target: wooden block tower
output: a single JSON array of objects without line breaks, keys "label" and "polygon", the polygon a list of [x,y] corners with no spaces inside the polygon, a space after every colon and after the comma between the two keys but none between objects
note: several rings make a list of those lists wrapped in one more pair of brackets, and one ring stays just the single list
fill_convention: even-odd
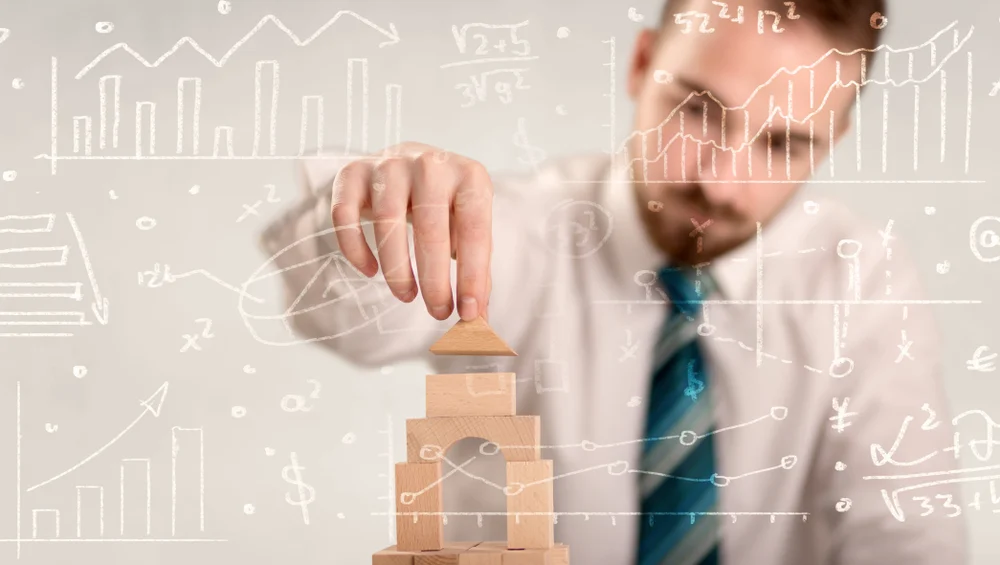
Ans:
[{"label": "wooden block tower", "polygon": [[[406,420],[407,462],[395,465],[397,544],[373,555],[372,565],[569,565],[569,547],[553,543],[553,461],[540,459],[540,417],[516,415],[515,373],[432,374],[426,377],[426,418]],[[507,542],[443,542],[442,457],[455,442],[470,437],[485,439],[503,455],[506,462]],[[469,322],[460,321],[429,349],[439,355],[514,356],[515,352],[495,334],[482,317]]]}]

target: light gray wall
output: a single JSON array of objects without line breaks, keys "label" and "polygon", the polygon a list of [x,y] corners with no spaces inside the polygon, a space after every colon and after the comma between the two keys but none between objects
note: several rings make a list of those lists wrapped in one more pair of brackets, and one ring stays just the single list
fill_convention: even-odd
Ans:
[{"label": "light gray wall", "polygon": [[[254,126],[254,62],[279,60],[281,76],[278,154],[297,152],[301,95],[325,94],[327,144],[345,144],[346,59],[367,58],[370,84],[369,150],[385,145],[386,84],[402,84],[401,137],[450,148],[481,160],[495,171],[524,168],[514,137],[522,117],[531,143],[554,155],[608,148],[610,37],[616,50],[614,115],[618,140],[629,131],[631,108],[621,86],[638,24],[629,18],[627,4],[609,1],[539,2],[281,1],[233,0],[231,13],[222,15],[213,0],[20,2],[0,5],[0,26],[11,31],[0,47],[0,171],[17,171],[16,180],[0,182],[0,216],[54,214],[50,234],[0,233],[0,248],[69,246],[69,262],[46,281],[81,283],[83,301],[0,299],[0,311],[80,310],[93,325],[42,327],[74,337],[0,337],[0,541],[16,538],[19,501],[22,538],[32,538],[32,509],[60,509],[62,538],[76,537],[77,485],[104,486],[105,538],[121,538],[118,501],[122,458],[150,458],[152,538],[228,539],[219,543],[22,543],[23,563],[361,563],[390,540],[386,510],[388,429],[393,440],[391,458],[401,460],[403,420],[423,415],[421,366],[413,363],[364,373],[312,346],[272,347],[257,343],[244,326],[233,290],[267,259],[254,245],[258,230],[296,197],[289,161],[62,160],[53,175],[49,161],[34,157],[52,150],[52,58],[58,59],[58,151],[73,154],[73,115],[92,116],[93,155],[104,154],[99,146],[99,77],[122,76],[121,154],[135,153],[135,101],[157,102],[156,154],[175,155],[177,78],[202,77],[201,155],[211,154],[214,126],[234,126],[237,153],[248,154]],[[979,408],[999,417],[1000,375],[967,371],[965,363],[980,345],[1000,352],[995,328],[1000,264],[981,262],[970,252],[969,227],[980,216],[999,215],[996,129],[1000,99],[988,95],[1000,72],[992,58],[1000,47],[1000,9],[985,2],[893,1],[886,42],[899,48],[919,45],[954,20],[963,34],[976,25],[968,51],[973,53],[972,124],[968,174],[965,170],[966,51],[949,66],[947,154],[941,163],[937,94],[924,103],[919,172],[912,167],[912,101],[892,95],[886,173],[880,168],[881,93],[872,88],[863,104],[866,170],[843,178],[975,180],[982,184],[812,184],[806,191],[842,198],[878,226],[894,220],[894,232],[916,252],[922,276],[934,299],[982,299],[981,306],[936,306],[946,339],[947,382],[954,412]],[[464,110],[461,84],[478,66],[440,67],[458,59],[452,24],[529,22],[520,32],[538,58],[524,63],[526,90],[516,90],[511,104],[502,104],[491,89],[487,100]],[[123,41],[152,62],[186,35],[218,58],[270,13],[304,39],[340,10],[351,10],[385,31],[394,23],[400,43],[380,48],[387,35],[348,14],[308,47],[297,47],[273,26],[264,29],[217,69],[187,46],[153,70],[120,51],[77,80],[73,77],[102,51]],[[180,433],[176,534],[171,531],[171,431],[173,427],[204,429],[204,531],[199,506],[195,433]],[[988,494],[981,511],[968,510],[975,563],[994,563],[1000,555]],[[129,509],[124,537],[146,537],[142,462],[127,462]],[[302,510],[284,499],[301,493],[281,475],[295,452],[304,482],[316,490],[306,526]],[[102,298],[108,299],[109,324],[101,325],[89,307],[95,295],[69,214],[80,232]],[[204,270],[155,289],[137,283],[137,273],[168,263],[174,275]],[[157,418],[139,403],[167,382],[169,389]],[[84,527],[96,525],[96,491],[82,490]],[[181,352],[187,335],[202,332],[202,318],[211,319],[211,338],[199,338],[200,351]],[[312,411],[287,414],[281,407],[286,395],[303,395]],[[38,281],[33,270],[0,269],[0,282]],[[660,11],[657,0],[637,0],[633,6],[650,21]],[[855,147],[849,139],[836,155],[840,163],[853,164]],[[278,287],[264,284],[256,292],[273,303],[280,298]],[[16,543],[0,542],[0,562],[16,557]],[[31,491],[26,491],[97,454],[71,473]],[[144,216],[156,219],[155,229],[139,230],[135,223]],[[259,199],[261,215],[236,219]],[[49,514],[40,514],[39,537],[47,537]],[[360,149],[360,118],[354,118],[354,149]],[[5,324],[0,334],[38,330]],[[94,30],[100,21],[114,22],[108,35]],[[942,261],[951,262],[947,275],[935,272]],[[983,465],[966,452],[964,466]],[[569,38],[556,38],[561,25],[570,29]],[[267,202],[269,183],[280,203]],[[978,483],[967,494],[989,489]]]}]

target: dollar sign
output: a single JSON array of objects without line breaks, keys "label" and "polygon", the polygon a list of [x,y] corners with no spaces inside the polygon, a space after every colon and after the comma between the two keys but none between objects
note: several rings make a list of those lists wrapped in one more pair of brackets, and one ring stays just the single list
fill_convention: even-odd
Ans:
[{"label": "dollar sign", "polygon": [[301,480],[304,467],[299,466],[296,453],[292,452],[290,455],[291,464],[286,466],[282,470],[282,476],[285,481],[290,484],[297,487],[299,496],[299,500],[293,500],[290,493],[286,493],[286,502],[294,506],[300,506],[301,508],[305,525],[309,525],[309,520],[308,505],[312,503],[315,499],[315,489]]},{"label": "dollar sign", "polygon": [[696,401],[699,394],[705,390],[705,383],[697,377],[694,365],[694,361],[693,360],[688,363],[688,371],[687,375],[688,379],[688,384],[684,391],[685,396],[691,397],[692,401]]},{"label": "dollar sign", "polygon": [[547,158],[546,152],[542,149],[529,143],[525,126],[525,120],[523,117],[518,119],[518,132],[514,135],[513,140],[514,145],[526,152],[526,156],[519,157],[519,161],[523,164],[536,166]]}]

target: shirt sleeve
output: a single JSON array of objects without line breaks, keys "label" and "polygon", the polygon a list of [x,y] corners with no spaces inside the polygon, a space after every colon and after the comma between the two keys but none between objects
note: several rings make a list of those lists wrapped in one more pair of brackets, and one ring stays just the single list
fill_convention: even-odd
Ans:
[{"label": "shirt sleeve", "polygon": [[[332,184],[339,168],[333,161],[303,160],[296,164],[296,180],[302,191],[301,199],[266,227],[260,238],[260,246],[270,256],[274,274],[280,276],[285,312],[279,316],[271,316],[264,322],[257,322],[258,327],[266,326],[275,343],[317,342],[357,366],[376,367],[426,356],[428,349],[446,327],[429,315],[420,297],[406,304],[392,295],[380,270],[371,280],[355,269],[340,253],[331,216]],[[370,222],[362,222],[362,229],[370,248],[374,250],[375,236]],[[413,256],[412,229],[408,226],[411,260]]]}]

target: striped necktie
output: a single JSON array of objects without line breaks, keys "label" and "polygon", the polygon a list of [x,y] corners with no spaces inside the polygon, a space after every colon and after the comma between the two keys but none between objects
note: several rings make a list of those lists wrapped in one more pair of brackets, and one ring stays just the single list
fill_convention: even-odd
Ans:
[{"label": "striped necktie", "polygon": [[718,516],[709,512],[716,512],[718,497],[713,452],[713,415],[702,358],[697,342],[697,313],[700,301],[715,291],[711,278],[703,274],[696,280],[693,270],[666,267],[659,271],[657,278],[670,299],[670,307],[653,354],[653,377],[647,404],[648,408],[642,466],[639,472],[642,514],[637,565],[716,565],[719,561],[719,539]]}]

